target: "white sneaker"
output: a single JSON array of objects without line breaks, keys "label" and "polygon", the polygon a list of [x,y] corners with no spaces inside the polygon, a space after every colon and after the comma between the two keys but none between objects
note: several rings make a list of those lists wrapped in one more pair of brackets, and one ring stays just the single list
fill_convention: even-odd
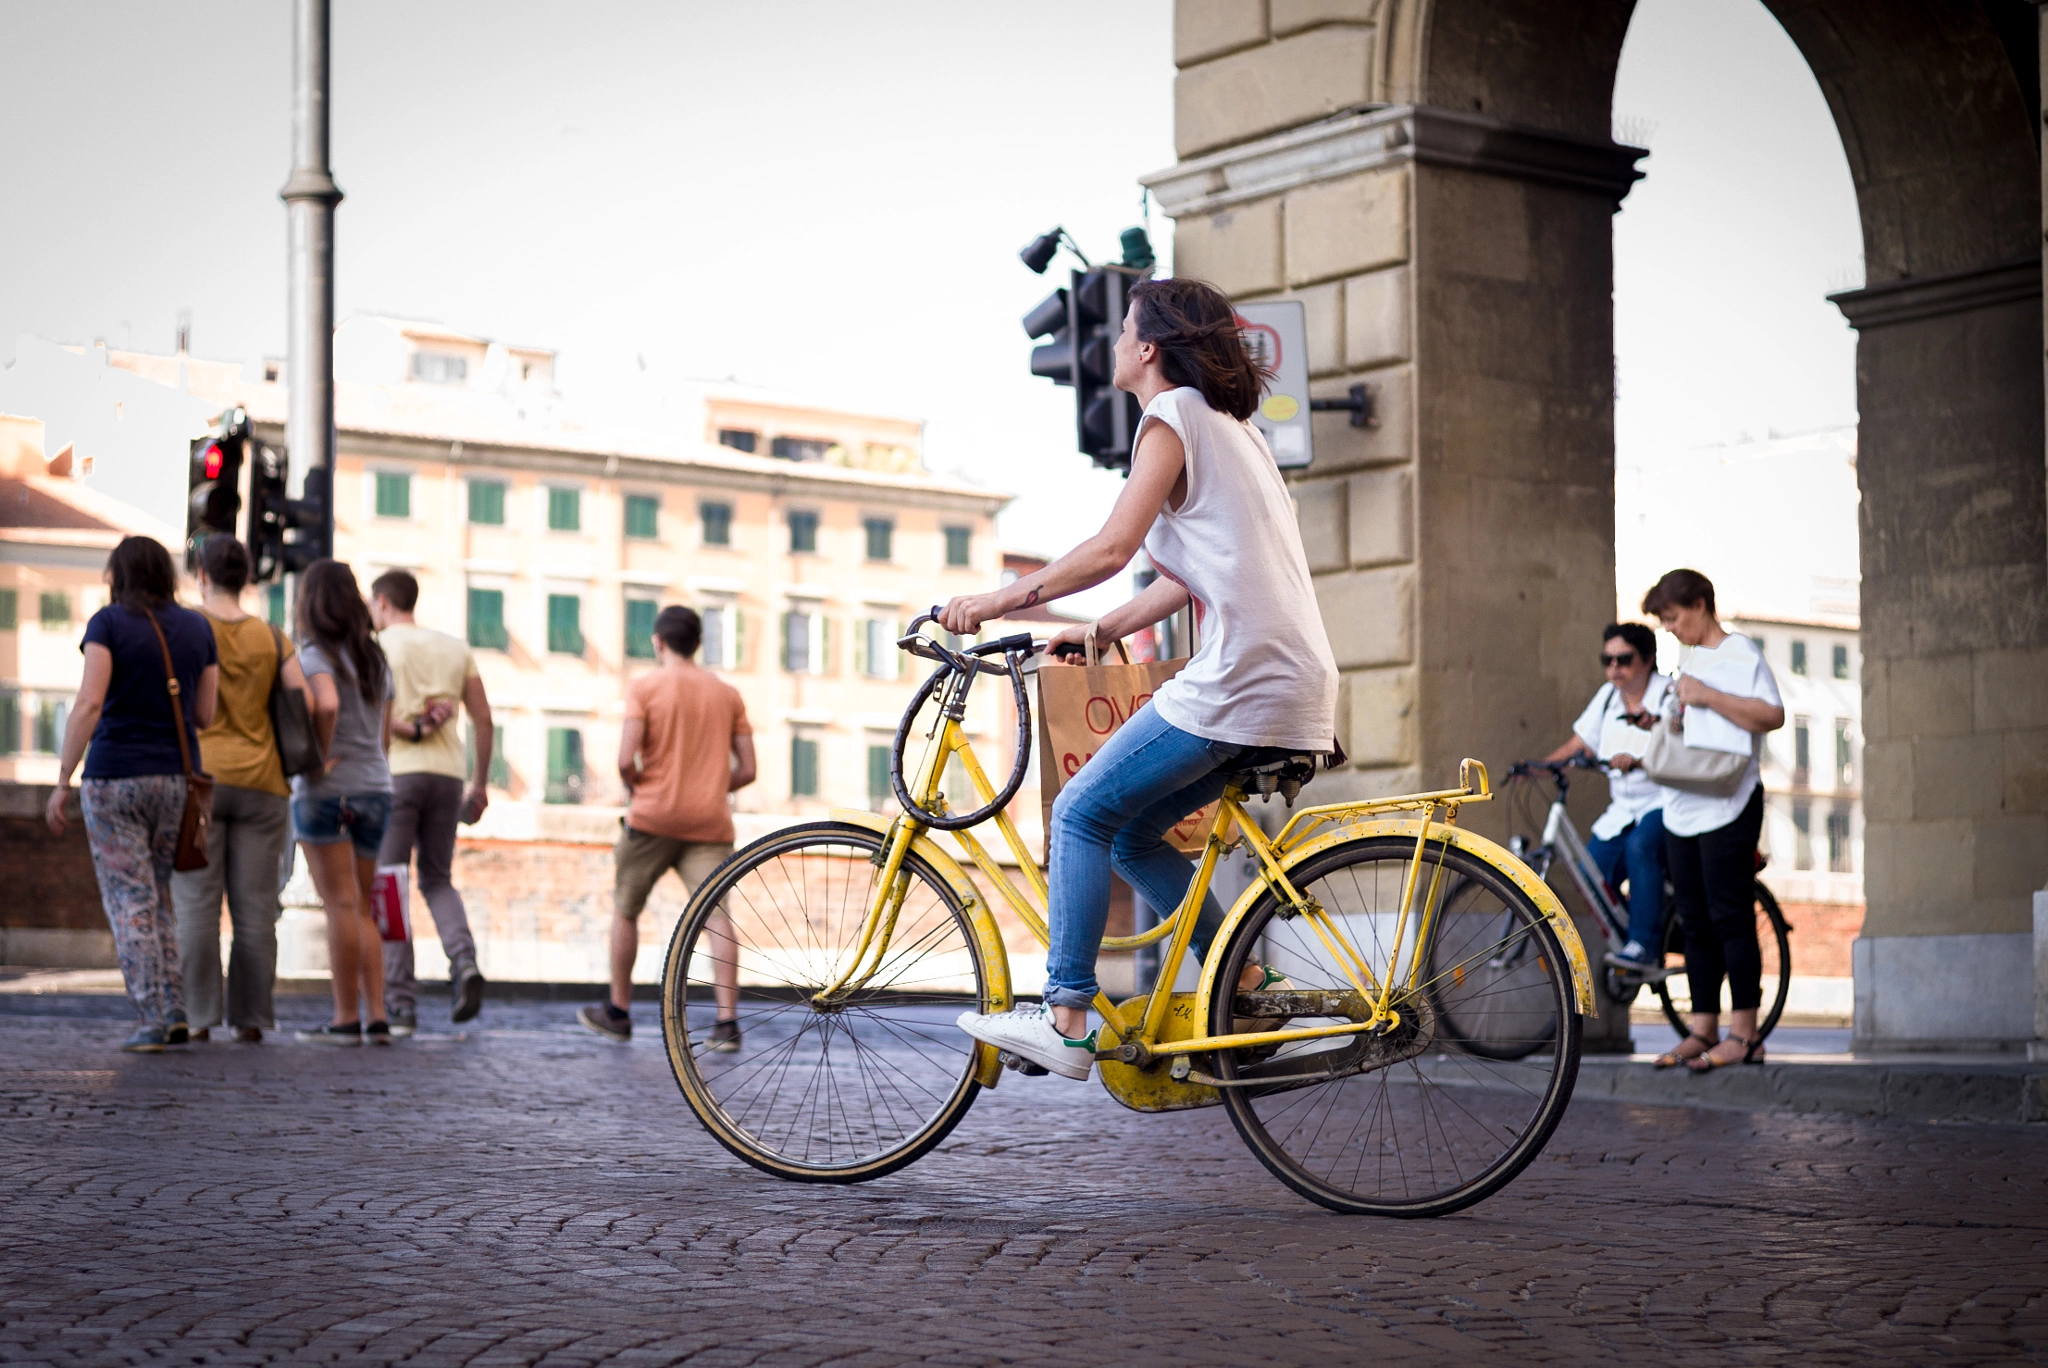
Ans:
[{"label": "white sneaker", "polygon": [[1086,1081],[1093,1066],[1097,1032],[1091,1031],[1082,1039],[1070,1039],[1060,1034],[1053,1024],[1050,1011],[1038,1004],[1022,1004],[1007,1012],[991,1014],[962,1013],[957,1025],[973,1038],[1019,1056],[1063,1077]]}]

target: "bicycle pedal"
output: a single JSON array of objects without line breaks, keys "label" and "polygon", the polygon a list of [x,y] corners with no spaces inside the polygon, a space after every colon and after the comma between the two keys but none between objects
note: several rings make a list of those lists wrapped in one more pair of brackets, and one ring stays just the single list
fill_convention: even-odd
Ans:
[{"label": "bicycle pedal", "polygon": [[1008,1051],[1001,1051],[999,1055],[999,1061],[1003,1068],[1031,1077],[1045,1076],[1050,1072],[1044,1067]]}]

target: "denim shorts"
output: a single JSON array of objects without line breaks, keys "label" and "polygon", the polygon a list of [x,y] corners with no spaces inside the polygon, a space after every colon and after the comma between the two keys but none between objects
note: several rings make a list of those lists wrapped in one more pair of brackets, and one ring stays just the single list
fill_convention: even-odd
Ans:
[{"label": "denim shorts", "polygon": [[305,845],[334,845],[346,839],[352,841],[358,858],[373,859],[377,857],[393,809],[393,796],[388,791],[339,797],[294,797],[290,803],[296,838]]}]

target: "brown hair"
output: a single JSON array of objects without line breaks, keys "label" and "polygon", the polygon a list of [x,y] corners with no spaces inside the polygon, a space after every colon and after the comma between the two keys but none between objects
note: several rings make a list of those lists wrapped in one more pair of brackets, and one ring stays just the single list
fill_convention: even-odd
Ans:
[{"label": "brown hair", "polygon": [[702,641],[702,619],[695,610],[682,606],[672,605],[662,609],[655,620],[653,634],[672,651],[686,659],[694,656]]},{"label": "brown hair", "polygon": [[1666,573],[1649,590],[1642,601],[1642,611],[1657,616],[1667,610],[1703,605],[1710,616],[1716,612],[1715,592],[1711,581],[1698,571],[1681,567]]},{"label": "brown hair", "polygon": [[394,609],[404,613],[413,613],[418,600],[419,588],[417,580],[411,573],[402,569],[389,569],[372,581],[370,588],[372,597],[382,596]]},{"label": "brown hair", "polygon": [[250,559],[246,548],[234,536],[214,535],[206,539],[201,548],[200,567],[209,581],[227,593],[237,595],[247,586],[251,571]]},{"label": "brown hair", "polygon": [[1159,348],[1164,377],[1175,385],[1197,388],[1211,408],[1241,421],[1255,413],[1265,384],[1272,378],[1272,371],[1253,359],[1244,344],[1235,312],[1228,298],[1214,286],[1196,279],[1176,277],[1143,281],[1131,289],[1138,339]]},{"label": "brown hair", "polygon": [[295,605],[296,635],[303,641],[317,645],[339,669],[346,671],[365,701],[375,707],[384,701],[388,676],[388,663],[375,637],[368,608],[360,593],[351,566],[325,557],[310,564],[300,579]]},{"label": "brown hair", "polygon": [[123,538],[109,554],[107,566],[113,600],[133,612],[148,613],[173,602],[175,598],[177,573],[169,552],[158,542],[148,537],[131,535]]}]

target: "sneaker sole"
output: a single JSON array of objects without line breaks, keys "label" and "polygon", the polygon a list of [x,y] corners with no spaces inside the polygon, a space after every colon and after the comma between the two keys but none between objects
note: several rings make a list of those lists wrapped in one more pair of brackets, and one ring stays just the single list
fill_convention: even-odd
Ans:
[{"label": "sneaker sole", "polygon": [[336,1047],[361,1047],[362,1037],[341,1037],[318,1034],[295,1033],[295,1038],[298,1042]]},{"label": "sneaker sole", "polygon": [[616,1033],[602,1029],[579,1016],[578,1024],[597,1037],[614,1043],[623,1045],[630,1044],[630,1033]]},{"label": "sneaker sole", "polygon": [[485,981],[480,974],[475,974],[463,980],[458,989],[457,1002],[451,1014],[451,1021],[458,1024],[474,1019],[480,1011]]}]

